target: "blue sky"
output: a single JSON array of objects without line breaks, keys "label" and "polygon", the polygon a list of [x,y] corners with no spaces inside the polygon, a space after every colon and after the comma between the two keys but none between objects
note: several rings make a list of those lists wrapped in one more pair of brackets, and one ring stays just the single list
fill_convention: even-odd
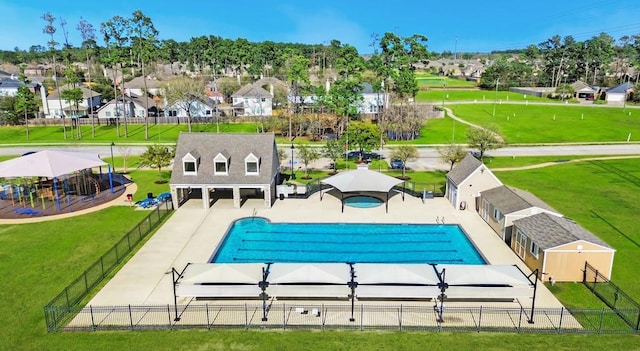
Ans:
[{"label": "blue sky", "polygon": [[[371,53],[371,33],[394,32],[404,37],[418,32],[429,37],[427,44],[429,51],[483,52],[525,47],[530,44],[537,44],[557,34],[562,36],[571,35],[582,42],[604,31],[617,39],[624,35],[640,34],[640,5],[637,0],[597,1],[593,0],[569,1],[523,1],[501,0],[467,1],[435,1],[329,0],[315,1],[293,0],[258,1],[254,0],[232,1],[209,0],[177,1],[148,1],[114,0],[91,2],[75,0],[48,1],[38,0],[0,0],[0,49],[13,50],[16,46],[26,50],[32,45],[46,45],[49,37],[41,32],[44,25],[41,15],[48,11],[58,19],[66,20],[71,44],[78,47],[80,40],[76,26],[82,17],[94,26],[101,45],[100,24],[117,15],[129,17],[134,10],[140,10],[151,19],[158,30],[160,39],[174,39],[182,42],[201,35],[214,35],[233,39],[241,37],[253,41],[273,40],[278,42],[327,43],[333,39],[353,45],[362,53]],[[64,42],[62,30],[58,28],[55,41]]]}]

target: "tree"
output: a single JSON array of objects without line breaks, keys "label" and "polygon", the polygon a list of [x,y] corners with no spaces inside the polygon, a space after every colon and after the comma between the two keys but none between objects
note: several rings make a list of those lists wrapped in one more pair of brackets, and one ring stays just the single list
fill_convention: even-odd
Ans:
[{"label": "tree", "polygon": [[575,90],[572,86],[571,84],[566,83],[562,83],[556,88],[555,92],[559,94],[561,99],[566,99],[572,97],[575,92]]},{"label": "tree", "polygon": [[337,173],[337,160],[345,154],[345,144],[337,140],[331,140],[327,141],[322,150],[322,155],[332,160],[333,174]]},{"label": "tree", "polygon": [[[55,51],[56,53],[56,47],[59,43],[55,41],[54,35],[56,32],[56,28],[54,24],[55,18],[49,11],[40,17],[47,23],[43,29],[43,33],[49,35],[50,39],[47,44],[49,48],[51,54],[53,66],[53,78],[56,90],[59,96],[61,96],[58,81],[56,58]],[[59,102],[60,112],[63,124],[63,134],[65,141],[67,137],[66,134],[66,130],[65,117],[62,105],[62,101],[60,99]]]},{"label": "tree", "polygon": [[21,118],[20,114],[16,112],[15,108],[16,104],[16,96],[0,96],[0,123],[5,124],[14,125],[18,124]]},{"label": "tree", "polygon": [[157,168],[160,174],[162,167],[169,166],[174,156],[175,148],[170,148],[166,146],[158,144],[153,145],[149,145],[144,153],[140,157],[140,161],[142,164],[152,168]]},{"label": "tree", "polygon": [[[145,68],[145,63],[153,58],[157,48],[158,41],[157,37],[159,33],[154,26],[150,18],[144,15],[139,9],[133,12],[130,22],[132,35],[131,39],[133,49],[141,66],[142,77],[143,77],[145,95],[148,90]],[[145,139],[149,139],[149,133],[148,116],[145,112]],[[149,111],[148,101],[149,99],[145,96],[145,111]]]},{"label": "tree", "polygon": [[[113,72],[113,82],[114,94],[116,101],[116,123],[119,123],[120,113],[117,101],[118,101],[117,84],[118,80],[117,73],[119,66],[121,71],[121,81],[124,85],[124,63],[126,62],[125,51],[127,51],[126,45],[128,40],[129,23],[128,20],[120,16],[116,16],[105,22],[101,23],[101,30],[107,50],[108,55],[103,55],[102,57],[104,64],[112,68]],[[122,91],[123,101],[122,111],[123,117],[125,138],[128,138],[128,132],[126,106],[124,102],[124,90]],[[116,125],[118,136],[120,136],[119,124]]]},{"label": "tree", "polygon": [[287,80],[291,85],[291,94],[295,99],[293,103],[295,106],[294,113],[299,113],[299,108],[304,102],[305,97],[310,93],[309,65],[310,61],[306,57],[299,55],[294,55],[288,59],[287,67]]},{"label": "tree", "polygon": [[16,115],[24,115],[24,120],[26,132],[26,139],[29,140],[29,135],[28,116],[33,116],[38,110],[38,106],[34,96],[32,92],[25,86],[18,87],[18,91],[15,97],[15,103],[14,108]]},{"label": "tree", "polygon": [[408,161],[412,161],[418,158],[419,154],[417,148],[413,145],[401,145],[392,150],[390,157],[393,159],[402,160],[402,179],[408,179],[405,175],[406,169],[406,164]]},{"label": "tree", "polygon": [[468,142],[469,147],[473,149],[477,149],[480,153],[480,159],[483,160],[484,155],[486,151],[500,148],[504,145],[503,139],[497,131],[495,127],[487,126],[488,127],[476,128],[476,127],[467,129],[467,133],[466,134]]},{"label": "tree", "polygon": [[450,164],[450,170],[452,170],[453,166],[460,161],[466,156],[467,152],[465,148],[461,145],[452,143],[445,146],[440,147],[437,149],[441,160],[446,163]]},{"label": "tree", "polygon": [[316,149],[305,144],[300,144],[298,147],[298,156],[301,161],[304,165],[305,169],[305,174],[304,179],[309,179],[308,170],[308,164],[318,159],[320,155]]},{"label": "tree", "polygon": [[362,122],[356,121],[352,121],[349,125],[344,137],[344,144],[349,146],[354,145],[360,152],[360,159],[364,151],[369,151],[380,146],[382,133],[377,125],[372,123],[369,121]]},{"label": "tree", "polygon": [[97,47],[95,33],[93,26],[81,17],[80,21],[76,28],[81,33],[82,41],[82,46],[84,50],[86,59],[88,83],[88,86],[90,90],[89,103],[89,109],[88,114],[91,119],[92,137],[95,137],[95,124],[93,100],[93,90],[91,76],[90,54]]},{"label": "tree", "polygon": [[188,127],[188,131],[192,132],[191,122],[192,112],[198,102],[203,103],[207,99],[204,88],[204,82],[198,79],[184,78],[180,78],[173,80],[164,87],[164,91],[168,106],[174,106],[184,111],[187,115]]}]

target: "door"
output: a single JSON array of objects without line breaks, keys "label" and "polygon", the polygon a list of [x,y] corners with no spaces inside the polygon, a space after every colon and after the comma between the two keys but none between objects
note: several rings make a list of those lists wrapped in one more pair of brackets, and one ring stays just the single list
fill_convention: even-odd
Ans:
[{"label": "door", "polygon": [[522,233],[518,230],[517,233],[516,238],[515,251],[518,256],[522,259],[524,260],[525,256],[527,239],[527,236]]}]

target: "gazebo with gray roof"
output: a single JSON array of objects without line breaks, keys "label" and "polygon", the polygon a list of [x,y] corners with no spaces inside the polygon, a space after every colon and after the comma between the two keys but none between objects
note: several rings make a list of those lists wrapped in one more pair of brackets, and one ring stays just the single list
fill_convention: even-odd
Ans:
[{"label": "gazebo with gray roof", "polygon": [[218,191],[223,194],[230,189],[235,209],[241,207],[242,197],[257,196],[262,195],[266,208],[270,208],[275,198],[275,188],[280,169],[280,163],[278,157],[274,134],[228,134],[206,133],[181,133],[178,140],[170,185],[174,206],[178,206],[190,198],[198,197],[197,193],[201,193],[204,209],[208,209],[212,198],[210,193]]}]

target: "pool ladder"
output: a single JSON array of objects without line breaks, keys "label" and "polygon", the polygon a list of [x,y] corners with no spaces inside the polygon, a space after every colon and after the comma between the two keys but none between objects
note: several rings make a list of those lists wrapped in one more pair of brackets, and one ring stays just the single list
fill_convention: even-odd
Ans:
[{"label": "pool ladder", "polygon": [[445,217],[443,216],[440,218],[438,215],[436,218],[436,223],[441,224],[445,224]]}]

